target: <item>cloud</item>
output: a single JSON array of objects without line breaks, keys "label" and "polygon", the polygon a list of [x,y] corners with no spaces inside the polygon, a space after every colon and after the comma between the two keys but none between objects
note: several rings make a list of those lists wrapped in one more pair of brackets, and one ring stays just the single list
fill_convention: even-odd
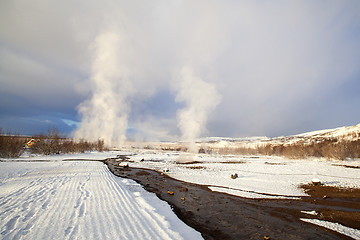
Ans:
[{"label": "cloud", "polygon": [[[94,68],[94,44],[97,38],[111,29],[117,29],[121,42],[116,48],[116,56],[120,69],[127,68],[130,88],[122,87],[122,80],[111,80],[112,98],[107,104],[118,108],[113,110],[127,115],[128,126],[136,128],[137,133],[148,138],[170,138],[182,135],[177,123],[177,112],[186,108],[186,101],[176,103],[183,66],[193,69],[193,77],[215,87],[217,94],[221,95],[221,102],[214,101],[207,115],[207,121],[200,135],[223,136],[264,135],[272,136],[297,133],[303,131],[353,124],[358,103],[357,98],[343,92],[350,84],[354,90],[358,88],[360,53],[360,3],[356,1],[235,1],[143,1],[139,2],[106,0],[100,3],[92,0],[75,2],[34,0],[30,2],[14,1],[0,1],[0,79],[2,100],[6,102],[1,105],[2,117],[16,116],[33,117],[35,112],[46,112],[50,115],[65,114],[69,120],[76,121],[80,118],[73,112],[80,103],[88,101],[81,106],[89,106],[97,87],[106,87],[94,81]],[[126,98],[127,109],[123,110],[118,102],[123,102],[122,97]]]}]

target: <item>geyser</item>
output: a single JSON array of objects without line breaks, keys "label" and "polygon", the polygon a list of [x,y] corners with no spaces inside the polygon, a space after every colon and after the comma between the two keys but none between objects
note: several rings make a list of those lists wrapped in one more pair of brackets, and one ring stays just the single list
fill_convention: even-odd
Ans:
[{"label": "geyser", "polygon": [[95,141],[100,138],[109,146],[118,146],[124,142],[126,138],[126,132],[128,120],[129,107],[127,101],[129,96],[133,91],[129,77],[129,71],[124,59],[120,59],[121,53],[121,46],[126,46],[125,39],[116,28],[113,28],[101,33],[96,37],[92,47],[93,53],[93,60],[91,70],[91,97],[78,106],[78,111],[82,118],[79,128],[75,131],[74,135],[76,139],[84,138],[85,140]]},{"label": "geyser", "polygon": [[[209,114],[211,113],[220,102],[221,98],[214,84],[206,82],[199,77],[195,75],[193,68],[190,66],[185,66],[181,69],[178,84],[178,91],[175,101],[185,103],[185,107],[177,112],[178,121],[178,126],[182,134],[181,138],[185,146],[190,154],[197,154],[199,149],[195,142],[206,130],[206,125]],[[185,156],[181,156],[178,161],[181,162],[183,158],[185,161],[191,161],[191,156],[187,155]]]}]

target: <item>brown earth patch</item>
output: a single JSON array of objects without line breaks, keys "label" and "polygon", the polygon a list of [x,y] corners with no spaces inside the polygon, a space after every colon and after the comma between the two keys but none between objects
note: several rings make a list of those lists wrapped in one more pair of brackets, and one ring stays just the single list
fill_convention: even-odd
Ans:
[{"label": "brown earth patch", "polygon": [[335,164],[331,164],[334,166],[341,166],[346,168],[359,169],[360,169],[360,166],[345,165]]},{"label": "brown earth patch", "polygon": [[286,165],[286,163],[278,163],[270,162],[266,162],[263,164],[272,165]]},{"label": "brown earth patch", "polygon": [[[306,193],[313,197],[321,197],[326,196],[330,198],[353,199],[359,199],[359,202],[360,203],[360,195],[360,189],[348,188],[343,188],[331,186],[317,185],[309,184],[305,184],[307,185],[302,185],[299,187],[303,188]],[[359,209],[360,207],[359,203]]]},{"label": "brown earth patch", "polygon": [[185,166],[185,168],[194,169],[199,169],[197,170],[201,169],[205,169],[205,167],[201,166]]},{"label": "brown earth patch", "polygon": [[304,189],[306,193],[310,195],[312,200],[322,206],[318,208],[317,212],[318,212],[317,218],[328,221],[340,223],[340,224],[360,230],[360,189],[346,188],[342,188],[330,186],[316,185],[309,184],[299,186]]},{"label": "brown earth patch", "polygon": [[216,162],[216,163],[231,164],[243,164],[247,162],[245,161],[225,161],[223,162]]}]

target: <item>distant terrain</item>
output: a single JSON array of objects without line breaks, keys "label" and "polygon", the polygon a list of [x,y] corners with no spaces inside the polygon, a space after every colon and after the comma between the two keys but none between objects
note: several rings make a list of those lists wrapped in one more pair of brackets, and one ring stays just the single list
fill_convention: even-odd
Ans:
[{"label": "distant terrain", "polygon": [[[354,126],[315,131],[297,135],[276,137],[275,138],[261,137],[239,138],[211,137],[196,140],[200,153],[216,153],[222,154],[253,155],[255,154],[282,156],[290,158],[304,158],[313,157],[343,160],[347,158],[360,158],[360,124]],[[177,150],[181,150],[186,151],[186,144],[181,142],[169,143],[151,142],[153,143],[143,143],[142,147],[150,149]]]},{"label": "distant terrain", "polygon": [[[292,136],[272,138],[261,137],[253,138],[206,138],[195,141],[198,152],[187,152],[188,142],[128,142],[121,147],[110,150],[100,141],[91,143],[84,140],[76,142],[71,139],[57,136],[56,132],[40,137],[30,137],[6,135],[0,136],[5,146],[11,146],[11,139],[18,143],[19,155],[0,158],[0,234],[3,239],[104,239],[109,237],[113,239],[144,239],[148,238],[171,239],[261,239],[267,237],[271,239],[298,239],[321,238],[330,239],[349,238],[360,239],[359,202],[360,179],[359,143],[359,126],[325,130]],[[159,202],[155,195],[144,192],[140,186],[125,178],[129,178],[139,182],[144,188],[170,204]],[[121,178],[113,176],[101,160],[108,163],[110,170]],[[35,142],[29,146],[24,146],[31,138]],[[184,225],[177,217],[189,225]],[[231,217],[235,212],[236,218]]]}]

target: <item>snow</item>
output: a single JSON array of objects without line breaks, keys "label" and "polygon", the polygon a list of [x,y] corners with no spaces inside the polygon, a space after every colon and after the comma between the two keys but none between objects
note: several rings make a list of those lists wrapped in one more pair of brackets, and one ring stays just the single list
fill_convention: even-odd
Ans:
[{"label": "snow", "polygon": [[[188,164],[179,164],[179,158],[184,157],[183,153],[173,151],[145,150],[97,152],[90,153],[46,156],[24,156],[18,159],[8,160],[9,161],[55,161],[83,159],[94,160],[101,160],[119,155],[129,155],[130,159],[126,162],[122,163],[133,167],[146,168],[161,171],[165,171],[170,176],[180,180],[209,186],[212,190],[231,194],[244,197],[257,198],[278,198],[307,196],[298,185],[310,183],[316,180],[327,186],[331,186],[360,188],[360,178],[358,173],[360,164],[360,161],[355,159],[343,161],[319,159],[302,159],[298,160],[269,156],[249,156],[206,154],[192,154],[185,157],[195,162]],[[24,164],[20,163],[22,167],[17,170],[17,175],[27,171],[28,163]],[[0,171],[0,176],[2,179],[11,177],[12,173],[8,171]],[[231,178],[232,173],[239,176],[235,179]],[[343,166],[351,166],[355,168],[348,168]],[[2,174],[7,174],[7,176],[2,176]]]},{"label": "snow", "polygon": [[[146,168],[161,171],[166,167],[168,170],[167,175],[179,180],[210,186],[210,190],[224,192],[242,197],[253,198],[281,198],[306,196],[306,194],[298,185],[311,183],[313,179],[318,179],[323,185],[345,187],[360,188],[360,179],[357,168],[346,168],[341,165],[356,166],[360,166],[360,160],[339,161],[335,160],[311,159],[305,159],[297,160],[278,157],[262,156],[241,156],[200,154],[187,156],[192,158],[195,163],[189,164],[178,164],[178,158],[183,155],[177,152],[152,151],[138,150],[135,155],[130,157],[130,167]],[[231,175],[237,173],[238,175],[237,179],[232,179]]]},{"label": "snow", "polygon": [[[94,151],[92,152],[81,153],[73,154],[61,154],[47,155],[43,155],[31,154],[27,152],[22,155],[18,158],[12,159],[0,158],[1,161],[9,162],[22,161],[26,161],[26,162],[30,161],[35,162],[35,161],[39,162],[44,161],[44,162],[53,161],[61,161],[82,160],[103,160],[107,158],[116,157],[119,152],[117,151],[106,151],[102,152]],[[126,154],[131,154],[130,152],[126,152],[124,151],[121,153]]]},{"label": "snow", "polygon": [[236,138],[208,137],[208,138],[198,139],[197,143],[201,143],[202,146],[214,148],[255,148],[268,145],[279,145],[304,144],[308,144],[316,142],[320,140],[333,139],[337,139],[340,141],[355,141],[360,139],[360,124],[356,125],[347,127],[341,127],[333,129],[327,129],[304,133],[296,135],[275,137],[276,138],[260,137]]},{"label": "snow", "polygon": [[327,228],[345,235],[353,238],[357,240],[360,240],[360,230],[355,229],[344,226],[340,224],[326,221],[315,219],[308,219],[302,218],[299,220],[317,225],[322,227]]},{"label": "snow", "polygon": [[[158,199],[154,194],[144,191],[142,187],[133,181],[117,177],[111,174],[105,165],[97,161],[81,161],[85,159],[92,160],[102,160],[119,155],[130,155],[125,163],[132,167],[146,168],[164,172],[173,178],[192,183],[207,185],[211,190],[248,198],[296,198],[307,195],[298,185],[310,183],[315,180],[329,186],[360,188],[359,165],[359,159],[350,159],[345,161],[318,159],[302,159],[298,160],[267,156],[248,156],[208,154],[190,154],[184,157],[194,163],[179,164],[184,154],[176,151],[134,150],[123,151],[95,152],[82,154],[43,156],[25,155],[20,158],[8,160],[2,159],[0,163],[0,233],[2,239],[128,239],[200,239],[201,235],[180,221],[171,210],[168,204]],[[302,220],[323,226],[358,237],[359,231],[336,224],[313,219],[302,219]],[[306,214],[317,214],[313,211],[302,211]],[[231,174],[237,174],[238,178],[232,179]]]},{"label": "snow", "polygon": [[[103,163],[96,161],[59,161],[63,158],[67,158],[70,156],[48,156],[49,162],[0,162],[0,239],[7,239],[155,239],[202,239],[201,235],[178,219],[167,203],[158,199],[155,194],[147,192],[138,184],[131,180],[119,178],[113,175]],[[86,156],[92,159],[101,156],[105,157],[115,153],[94,153]],[[85,155],[75,155],[70,158],[84,159]],[[39,157],[32,158],[37,161]]]},{"label": "snow", "polygon": [[301,213],[302,213],[310,215],[314,215],[315,216],[319,214],[317,212],[313,210],[314,211],[301,211]]}]

